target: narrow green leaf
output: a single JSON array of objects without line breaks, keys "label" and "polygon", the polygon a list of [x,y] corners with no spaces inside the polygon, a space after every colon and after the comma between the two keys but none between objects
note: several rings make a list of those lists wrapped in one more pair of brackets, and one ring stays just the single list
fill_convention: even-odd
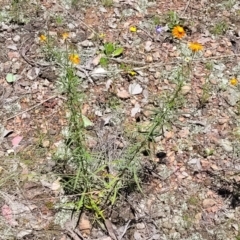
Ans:
[{"label": "narrow green leaf", "polygon": [[142,190],[140,185],[138,176],[135,168],[134,169],[133,171],[134,175],[134,180],[137,185],[138,188],[141,193],[142,193]]}]

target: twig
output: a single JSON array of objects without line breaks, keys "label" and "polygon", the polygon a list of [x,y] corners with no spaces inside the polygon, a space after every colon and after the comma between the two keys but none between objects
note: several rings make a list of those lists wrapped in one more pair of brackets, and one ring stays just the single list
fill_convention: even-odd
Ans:
[{"label": "twig", "polygon": [[107,219],[105,219],[105,226],[107,229],[109,236],[114,240],[119,240],[116,234],[115,233],[115,232],[112,225],[111,221]]},{"label": "twig", "polygon": [[128,229],[129,223],[130,225],[131,220],[129,220],[125,226],[123,232],[119,238],[119,240],[121,240],[125,234]]},{"label": "twig", "polygon": [[69,234],[73,240],[84,240],[83,236],[77,234],[80,234],[75,232],[69,227],[67,228],[66,228],[68,236]]},{"label": "twig", "polygon": [[139,29],[143,31],[146,35],[154,41],[155,40],[153,36],[152,36],[144,29],[138,26]]},{"label": "twig", "polygon": [[40,106],[44,103],[54,98],[58,97],[63,98],[58,95],[55,95],[51,97],[33,106],[21,112],[16,114],[11,117],[7,118],[5,121],[11,120],[11,119],[15,118],[15,117],[25,113],[34,109]]},{"label": "twig", "polygon": [[184,9],[181,15],[181,17],[183,17],[187,10],[190,4],[191,0],[188,0],[187,4]]},{"label": "twig", "polygon": [[67,9],[60,4],[57,4],[65,13],[66,14],[74,20],[77,20],[81,22],[81,24],[82,24],[90,30],[95,34],[98,35],[98,34],[95,30],[85,23],[82,19],[78,17],[74,17],[74,15],[73,15],[67,10],[65,10]]},{"label": "twig", "polygon": [[123,63],[137,65],[141,65],[143,66],[147,63],[143,62],[136,61],[125,59],[121,59],[113,58],[109,58],[109,59],[114,61],[118,63]]}]

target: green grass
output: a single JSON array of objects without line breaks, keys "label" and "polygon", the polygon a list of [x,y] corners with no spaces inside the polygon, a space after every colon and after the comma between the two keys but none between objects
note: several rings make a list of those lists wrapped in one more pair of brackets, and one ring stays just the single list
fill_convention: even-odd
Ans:
[{"label": "green grass", "polygon": [[105,7],[112,7],[113,5],[113,0],[102,0],[102,5]]},{"label": "green grass", "polygon": [[228,29],[229,28],[228,24],[224,21],[220,21],[218,22],[211,28],[210,32],[215,35],[223,35]]}]

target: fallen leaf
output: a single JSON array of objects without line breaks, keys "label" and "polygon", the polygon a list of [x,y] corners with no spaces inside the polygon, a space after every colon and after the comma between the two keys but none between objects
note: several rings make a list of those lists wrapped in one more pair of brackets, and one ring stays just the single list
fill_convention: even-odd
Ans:
[{"label": "fallen leaf", "polygon": [[37,78],[40,72],[40,68],[33,67],[33,68],[28,71],[27,75],[28,79],[33,80]]},{"label": "fallen leaf", "polygon": [[107,71],[103,68],[101,67],[97,67],[99,68],[95,68],[91,73],[91,75],[94,79],[98,79],[100,77],[105,77],[107,75]]},{"label": "fallen leaf", "polygon": [[12,139],[12,143],[13,147],[14,147],[18,146],[21,141],[23,138],[22,136],[17,136]]},{"label": "fallen leaf", "polygon": [[94,125],[93,122],[90,121],[86,116],[82,115],[83,124],[85,128],[89,127]]},{"label": "fallen leaf", "polygon": [[17,226],[18,224],[14,218],[13,216],[13,212],[11,208],[7,205],[6,204],[2,206],[1,211],[2,215],[10,226]]},{"label": "fallen leaf", "polygon": [[107,91],[110,87],[112,83],[112,80],[108,79],[110,80],[107,80],[106,85],[106,89]]},{"label": "fallen leaf", "polygon": [[61,183],[60,182],[61,178],[60,177],[52,183],[51,188],[52,191],[60,191],[61,189]]},{"label": "fallen leaf", "polygon": [[116,49],[112,54],[113,57],[115,57],[119,56],[123,53],[124,49],[123,47],[120,47]]},{"label": "fallen leaf", "polygon": [[84,213],[82,213],[79,223],[79,229],[82,233],[83,234],[90,235],[90,232],[92,227],[90,222],[86,214]]},{"label": "fallen leaf", "polygon": [[178,133],[181,138],[185,138],[188,137],[189,133],[189,129],[186,127],[182,128],[179,132],[180,133]]},{"label": "fallen leaf", "polygon": [[139,104],[137,103],[136,103],[134,108],[131,109],[131,117],[135,117],[135,115],[141,111],[141,108]]},{"label": "fallen leaf", "polygon": [[220,141],[219,139],[219,145],[227,152],[232,152],[233,150],[232,144],[229,140],[225,139],[221,139]]},{"label": "fallen leaf", "polygon": [[12,83],[16,81],[16,75],[9,73],[8,73],[6,77],[6,81],[9,83]]},{"label": "fallen leaf", "polygon": [[99,54],[99,55],[95,57],[92,61],[92,64],[95,66],[97,66],[99,63],[102,56],[102,54]]},{"label": "fallen leaf", "polygon": [[142,93],[143,89],[138,83],[133,83],[129,85],[129,93],[133,95],[136,95]]},{"label": "fallen leaf", "polygon": [[113,225],[112,224],[110,220],[106,219],[105,220],[105,225],[107,229],[108,233],[113,240],[117,240],[117,237],[114,231]]},{"label": "fallen leaf", "polygon": [[203,202],[203,207],[204,209],[214,206],[216,203],[214,199],[204,199]]},{"label": "fallen leaf", "polygon": [[31,229],[27,230],[24,230],[20,231],[17,235],[17,239],[22,239],[28,235],[32,234],[33,230]]},{"label": "fallen leaf", "polygon": [[152,47],[151,49],[152,41],[148,41],[145,43],[145,47],[144,48],[146,52],[147,52],[151,51]]},{"label": "fallen leaf", "polygon": [[191,90],[191,86],[190,85],[186,85],[182,87],[181,92],[183,95],[187,95]]},{"label": "fallen leaf", "polygon": [[8,45],[7,48],[11,50],[17,51],[18,49],[16,44],[10,44],[12,45]]},{"label": "fallen leaf", "polygon": [[120,90],[117,90],[117,96],[122,99],[126,99],[130,97],[129,93],[124,89]]}]

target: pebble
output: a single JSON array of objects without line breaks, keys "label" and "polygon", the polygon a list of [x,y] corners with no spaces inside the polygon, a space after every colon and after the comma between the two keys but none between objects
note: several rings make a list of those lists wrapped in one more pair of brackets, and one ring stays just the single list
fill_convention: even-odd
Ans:
[{"label": "pebble", "polygon": [[204,199],[203,202],[203,207],[204,209],[214,206],[216,203],[214,199]]},{"label": "pebble", "polygon": [[117,93],[116,93],[118,97],[122,99],[126,99],[130,97],[130,94],[128,93],[129,92],[124,89],[120,89],[122,90],[117,89]]},{"label": "pebble", "polygon": [[22,64],[21,62],[14,62],[12,66],[12,73],[16,74],[20,68]]},{"label": "pebble", "polygon": [[147,55],[146,60],[146,62],[152,62],[153,61],[153,57],[151,55]]},{"label": "pebble", "polygon": [[1,28],[2,26],[2,30],[9,31],[11,28],[3,22],[2,21]]},{"label": "pebble", "polygon": [[46,79],[44,80],[42,85],[45,86],[49,86],[50,82]]},{"label": "pebble", "polygon": [[155,60],[159,60],[160,58],[160,53],[158,52],[154,52],[153,55],[153,59]]},{"label": "pebble", "polygon": [[50,135],[54,135],[58,132],[56,130],[52,129],[50,129],[49,132]]},{"label": "pebble", "polygon": [[152,240],[157,240],[161,239],[161,235],[159,234],[155,234],[152,236]]},{"label": "pebble", "polygon": [[74,29],[75,27],[75,25],[71,23],[69,23],[68,26],[69,29]]},{"label": "pebble", "polygon": [[230,141],[226,139],[222,139],[219,141],[219,145],[227,152],[232,152],[233,150],[233,149],[232,145]]},{"label": "pebble", "polygon": [[219,124],[221,125],[228,122],[230,120],[227,118],[220,118],[218,121]]},{"label": "pebble", "polygon": [[18,41],[22,38],[18,35],[17,35],[13,37],[13,41],[17,43],[18,42],[20,42]]},{"label": "pebble", "polygon": [[45,148],[48,148],[50,145],[50,141],[49,140],[45,140],[42,142],[42,146]]},{"label": "pebble", "polygon": [[172,224],[169,222],[163,222],[162,226],[167,229],[171,229],[172,228]]},{"label": "pebble", "polygon": [[181,92],[183,95],[187,95],[191,90],[191,86],[190,85],[186,85],[182,87]]},{"label": "pebble", "polygon": [[15,59],[14,58],[18,59],[20,56],[21,55],[17,52],[12,51],[8,52],[8,58],[11,60]]},{"label": "pebble", "polygon": [[86,47],[90,47],[94,45],[93,42],[92,42],[88,40],[84,40],[86,41],[82,41],[80,44],[81,46]]},{"label": "pebble", "polygon": [[160,72],[156,72],[154,75],[154,78],[158,79],[161,75],[161,73]]},{"label": "pebble", "polygon": [[137,240],[141,240],[142,238],[141,234],[137,231],[135,231],[134,234],[134,239]]},{"label": "pebble", "polygon": [[212,52],[210,50],[206,50],[205,54],[204,52],[204,57],[208,57],[212,56]]},{"label": "pebble", "polygon": [[137,223],[136,226],[136,228],[140,230],[140,229],[144,229],[145,228],[145,224],[143,223]]},{"label": "pebble", "polygon": [[18,49],[16,45],[15,44],[11,44],[7,46],[8,49],[16,51]]},{"label": "pebble", "polygon": [[3,157],[4,156],[4,152],[2,151],[0,151],[0,157]]}]

